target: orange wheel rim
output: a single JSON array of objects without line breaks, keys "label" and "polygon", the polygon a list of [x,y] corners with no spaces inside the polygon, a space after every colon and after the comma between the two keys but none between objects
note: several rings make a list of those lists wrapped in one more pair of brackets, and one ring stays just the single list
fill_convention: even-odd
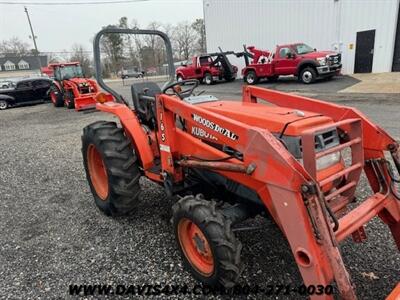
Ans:
[{"label": "orange wheel rim", "polygon": [[211,276],[214,270],[214,261],[212,252],[209,244],[207,239],[203,233],[197,225],[188,219],[184,218],[178,222],[178,236],[181,247],[186,257],[190,263],[198,272],[207,277]]},{"label": "orange wheel rim", "polygon": [[90,144],[88,148],[87,155],[88,166],[90,178],[93,186],[96,192],[100,199],[106,200],[108,193],[108,177],[104,163],[102,158],[100,154],[94,145]]}]

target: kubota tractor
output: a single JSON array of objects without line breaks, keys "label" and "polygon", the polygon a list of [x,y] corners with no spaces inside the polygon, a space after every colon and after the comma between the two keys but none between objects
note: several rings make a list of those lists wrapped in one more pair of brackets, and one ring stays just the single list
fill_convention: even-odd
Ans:
[{"label": "kubota tractor", "polygon": [[[54,81],[50,91],[50,98],[55,107],[63,107],[64,105],[71,109],[74,108],[78,111],[95,107],[96,102],[95,97],[99,90],[95,80],[85,78],[79,62],[70,62],[66,63],[49,64],[49,68],[53,69],[54,73]],[[104,98],[108,101],[112,101],[111,95],[104,94]]]},{"label": "kubota tractor", "polygon": [[[257,215],[273,218],[287,239],[306,287],[327,286],[335,282],[341,299],[356,299],[356,291],[343,262],[339,244],[349,236],[358,244],[366,240],[365,224],[377,216],[388,225],[396,244],[400,249],[400,195],[397,189],[400,156],[399,143],[360,112],[352,108],[252,86],[244,86],[242,101],[220,100],[212,96],[194,93],[199,81],[189,80],[175,83],[171,45],[165,33],[150,30],[104,29],[94,39],[94,51],[97,79],[101,87],[112,94],[116,101],[104,103],[99,94],[97,109],[115,115],[120,122],[98,121],[84,128],[82,138],[82,154],[88,181],[96,204],[107,216],[131,213],[140,197],[139,177],[144,176],[164,187],[167,195],[179,198],[172,208],[172,224],[178,247],[186,266],[198,280],[209,285],[233,287],[242,272],[241,255],[242,246],[233,231],[237,224]],[[110,34],[151,34],[160,36],[165,42],[169,66],[170,80],[161,88],[154,82],[134,83],[131,87],[133,107],[127,106],[129,102],[102,81],[99,44],[100,36]],[[366,199],[357,199],[355,193],[363,170],[373,191]],[[334,295],[323,290],[318,292],[310,293],[311,299],[333,299]]]}]

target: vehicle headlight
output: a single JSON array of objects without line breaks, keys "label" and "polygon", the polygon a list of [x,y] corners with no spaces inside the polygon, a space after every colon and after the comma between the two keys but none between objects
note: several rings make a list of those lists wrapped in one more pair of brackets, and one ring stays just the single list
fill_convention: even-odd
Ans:
[{"label": "vehicle headlight", "polygon": [[340,162],[341,157],[341,153],[339,152],[335,152],[322,157],[321,156],[318,160],[317,158],[316,166],[318,171],[329,167],[335,164]]},{"label": "vehicle headlight", "polygon": [[326,57],[322,57],[315,59],[318,61],[319,65],[324,66],[326,65],[327,61]]},{"label": "vehicle headlight", "polygon": [[82,87],[83,85],[83,83],[80,83],[79,86]]}]

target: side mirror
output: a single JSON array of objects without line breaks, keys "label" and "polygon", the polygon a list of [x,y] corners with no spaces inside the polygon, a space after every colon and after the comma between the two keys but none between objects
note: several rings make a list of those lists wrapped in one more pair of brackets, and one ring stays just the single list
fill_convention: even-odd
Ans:
[{"label": "side mirror", "polygon": [[289,52],[286,54],[286,58],[290,59],[291,57],[292,59],[292,54],[293,53]]},{"label": "side mirror", "polygon": [[316,50],[318,49],[314,48],[314,52],[318,51]]}]

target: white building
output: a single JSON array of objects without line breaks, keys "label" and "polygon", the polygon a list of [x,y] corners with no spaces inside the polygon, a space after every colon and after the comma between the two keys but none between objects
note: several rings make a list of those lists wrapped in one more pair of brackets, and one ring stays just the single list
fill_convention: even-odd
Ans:
[{"label": "white building", "polygon": [[[303,42],[319,50],[335,50],[342,53],[343,73],[400,71],[400,0],[203,0],[204,13],[207,41],[207,51],[212,52],[218,51],[218,45],[225,51],[231,50],[238,51],[243,51],[243,44],[256,46],[257,48],[273,50],[277,44],[284,44],[298,42]],[[244,59],[232,58],[231,62],[243,67]]]}]

